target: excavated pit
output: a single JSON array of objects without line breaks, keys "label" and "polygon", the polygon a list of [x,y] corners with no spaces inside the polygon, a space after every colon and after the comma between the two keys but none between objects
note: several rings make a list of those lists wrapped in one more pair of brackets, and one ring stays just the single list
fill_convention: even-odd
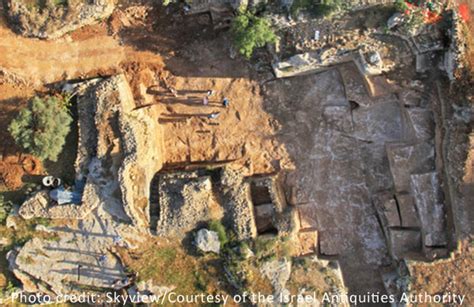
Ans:
[{"label": "excavated pit", "polygon": [[[100,246],[111,246],[111,237],[89,243],[90,232],[101,234],[116,231],[126,237],[123,225],[130,225],[142,234],[150,233],[162,236],[179,237],[212,219],[223,219],[235,232],[240,240],[294,233],[296,219],[299,255],[321,255],[340,259],[342,271],[351,292],[384,291],[380,276],[384,269],[391,267],[392,259],[429,259],[444,256],[450,244],[450,199],[444,195],[446,178],[439,152],[444,131],[436,120],[443,111],[435,87],[410,85],[394,88],[381,76],[367,79],[353,62],[330,68],[321,73],[266,82],[263,87],[266,94],[266,110],[275,117],[267,120],[272,128],[281,125],[278,137],[280,144],[285,144],[296,166],[283,183],[272,176],[256,177],[250,175],[288,168],[275,153],[267,154],[264,162],[254,163],[261,150],[254,142],[226,142],[227,129],[238,125],[253,128],[247,121],[255,112],[228,109],[228,119],[220,133],[211,132],[220,125],[205,120],[206,113],[177,112],[175,105],[166,107],[167,122],[145,107],[136,108],[126,81],[118,77],[107,80],[96,80],[93,87],[108,87],[112,94],[101,97],[93,90],[88,99],[102,101],[103,110],[96,110],[90,129],[81,133],[83,143],[97,146],[80,146],[81,157],[77,164],[79,172],[88,177],[84,202],[77,213],[67,206],[54,209],[44,202],[44,194],[23,206],[22,216],[73,217],[84,220],[83,227],[73,230],[81,233],[81,252],[100,253]],[[33,269],[27,272],[23,259],[32,255],[32,247],[48,251],[59,246],[34,241],[20,250],[21,259],[12,255],[12,263],[17,275],[27,280],[26,275],[41,279],[47,272]],[[277,187],[282,185],[285,191],[295,190],[289,206]],[[193,90],[185,78],[175,78],[184,89],[180,93]],[[107,267],[120,277],[124,269],[116,262]],[[99,281],[93,278],[88,282],[110,287],[110,279]],[[417,66],[426,66],[429,58],[417,58]],[[116,103],[118,98],[118,111],[106,103],[107,98]],[[70,266],[63,268],[62,274],[70,275],[74,268]],[[255,88],[245,84],[247,92],[258,92]],[[233,164],[247,167],[245,175],[239,167],[232,168]],[[222,84],[231,87],[234,81],[221,80]],[[90,143],[89,133],[101,140]],[[241,134],[243,139],[252,139],[253,134]],[[85,262],[91,264],[96,258],[92,256]],[[70,247],[63,239],[58,245]],[[181,103],[191,96],[181,95]],[[162,128],[168,132],[164,141]],[[185,134],[187,124],[193,128]],[[28,210],[29,206],[37,206],[37,210]],[[252,154],[254,161],[244,159]],[[46,279],[51,286],[60,287]],[[73,250],[72,259],[78,255]],[[47,263],[54,267],[54,260]],[[56,231],[72,231],[68,228]]]}]

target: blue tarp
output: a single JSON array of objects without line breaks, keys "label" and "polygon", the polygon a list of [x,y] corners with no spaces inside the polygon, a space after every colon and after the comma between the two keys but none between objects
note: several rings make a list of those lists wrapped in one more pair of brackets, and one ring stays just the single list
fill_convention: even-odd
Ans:
[{"label": "blue tarp", "polygon": [[71,203],[74,204],[80,204],[82,200],[82,195],[85,185],[85,180],[76,180],[75,182],[74,189],[73,191],[69,191],[65,190],[63,186],[61,186],[58,188],[54,189],[50,191],[49,196],[59,204],[59,205]]}]

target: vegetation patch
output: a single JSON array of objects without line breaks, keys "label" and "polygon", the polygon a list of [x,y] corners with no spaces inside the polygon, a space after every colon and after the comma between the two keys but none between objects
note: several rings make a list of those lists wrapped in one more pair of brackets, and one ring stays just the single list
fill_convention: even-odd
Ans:
[{"label": "vegetation patch", "polygon": [[39,225],[50,226],[50,220],[40,218],[28,220],[25,220],[18,216],[16,217],[12,217],[15,221],[16,228],[9,228],[4,225],[0,225],[0,237],[8,238],[10,244],[2,249],[6,250],[10,250],[13,246],[22,246],[28,241],[33,238],[39,238],[53,240],[59,236],[54,233],[50,233],[40,232],[36,231],[36,226]]},{"label": "vegetation patch", "polygon": [[320,3],[314,3],[317,1],[309,0],[295,0],[291,8],[291,15],[295,17],[303,11],[310,13],[313,17],[319,17],[328,16],[337,11],[343,8],[345,4],[343,0],[325,0]]},{"label": "vegetation patch", "polygon": [[316,293],[317,298],[322,299],[324,293],[331,293],[334,289],[341,288],[341,285],[338,278],[332,270],[322,265],[318,261],[314,262],[309,258],[295,258],[292,265],[292,272],[287,286],[289,291],[293,294],[298,294],[303,288],[307,294]]},{"label": "vegetation patch", "polygon": [[210,230],[216,232],[218,235],[221,247],[222,249],[229,241],[225,226],[222,224],[220,220],[213,220],[209,222],[208,227]]},{"label": "vegetation patch", "polygon": [[[16,228],[9,228],[4,225],[0,225],[0,238],[5,238],[9,243],[5,246],[0,247],[0,279],[2,275],[5,279],[5,282],[3,286],[0,285],[0,297],[7,297],[20,283],[8,269],[8,262],[5,255],[15,246],[21,246],[33,238],[40,238],[46,240],[56,240],[60,237],[55,233],[37,232],[35,227],[39,224],[46,226],[50,225],[52,221],[45,219],[37,219],[25,220],[19,217],[14,217]],[[34,258],[28,257],[23,260],[27,263],[34,263]]]},{"label": "vegetation patch", "polygon": [[43,160],[56,161],[65,143],[66,137],[70,130],[70,125],[72,122],[72,118],[67,107],[67,102],[63,99],[53,96],[48,96],[43,98],[35,97],[31,100],[28,107],[21,110],[16,118],[12,120],[8,129],[16,143],[29,153]]},{"label": "vegetation patch", "polygon": [[[61,6],[66,7],[70,4],[68,0],[50,0],[52,1],[44,0],[21,0],[21,2],[25,4],[28,9],[28,10],[32,11],[36,10],[40,11],[40,12],[49,7],[53,8],[56,7]],[[82,1],[84,0],[79,0]]]},{"label": "vegetation patch", "polygon": [[195,257],[186,253],[186,252],[180,245],[168,243],[161,240],[154,240],[144,244],[134,252],[123,249],[119,251],[122,260],[130,271],[137,272],[139,280],[145,281],[152,280],[157,285],[171,287],[175,287],[175,291],[181,294],[214,293],[217,291],[223,291],[223,285],[216,276],[224,276],[222,269],[222,265],[218,256],[210,254],[199,257]]},{"label": "vegetation patch", "polygon": [[248,11],[240,11],[237,17],[233,21],[231,31],[233,35],[234,43],[239,53],[248,59],[253,55],[255,49],[264,46],[268,43],[276,42],[277,37],[274,32],[269,21],[263,17],[259,17]]},{"label": "vegetation patch", "polygon": [[0,224],[4,224],[12,207],[12,203],[8,201],[6,201],[3,195],[0,195]]}]

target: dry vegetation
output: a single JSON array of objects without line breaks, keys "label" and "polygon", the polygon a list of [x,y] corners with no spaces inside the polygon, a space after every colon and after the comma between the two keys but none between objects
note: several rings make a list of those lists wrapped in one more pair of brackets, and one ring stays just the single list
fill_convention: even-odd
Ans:
[{"label": "dry vegetation", "polygon": [[310,296],[314,292],[319,299],[322,299],[323,293],[330,293],[335,287],[340,288],[339,279],[331,269],[318,263],[312,262],[310,258],[301,258],[294,261],[292,268],[292,274],[289,281],[288,288],[292,294],[298,294],[303,288]]},{"label": "dry vegetation", "polygon": [[442,260],[432,263],[418,263],[412,266],[412,293],[422,293],[426,292],[432,295],[443,293],[450,293],[466,295],[466,299],[465,306],[472,306],[474,302],[474,241],[467,243],[452,255],[452,259]]},{"label": "dry vegetation", "polygon": [[200,256],[186,251],[179,242],[171,242],[160,239],[150,239],[133,251],[122,249],[119,253],[127,269],[138,273],[138,279],[144,281],[153,280],[155,284],[174,288],[176,292],[182,294],[211,293],[226,292],[227,289],[223,288],[226,282],[222,282],[225,277],[222,271],[222,263],[218,256],[211,254]]}]

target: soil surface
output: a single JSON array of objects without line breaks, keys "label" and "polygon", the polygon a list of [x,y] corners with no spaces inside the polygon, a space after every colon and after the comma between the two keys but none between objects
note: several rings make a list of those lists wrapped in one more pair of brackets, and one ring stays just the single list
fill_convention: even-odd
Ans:
[{"label": "soil surface", "polygon": [[[154,30],[154,22],[150,16],[140,22],[135,20],[137,7],[132,5],[130,10],[125,9],[123,14],[115,14],[110,21],[80,29],[59,40],[47,41],[23,38],[13,33],[6,25],[4,19],[0,23],[0,54],[0,67],[15,77],[14,85],[1,85],[7,89],[0,93],[2,119],[2,136],[14,156],[20,153],[5,129],[15,113],[12,109],[19,107],[18,102],[26,103],[27,99],[33,95],[33,90],[45,91],[43,84],[50,84],[69,79],[87,78],[121,72],[125,73],[131,84],[138,107],[149,107],[157,110],[157,119],[164,125],[166,150],[164,163],[214,162],[234,160],[250,174],[271,172],[280,168],[282,164],[289,165],[285,149],[272,138],[278,125],[262,109],[262,101],[258,84],[246,78],[205,77],[209,74],[233,76],[237,74],[248,76],[249,70],[242,60],[231,60],[227,54],[222,54],[222,45],[229,43],[225,38],[210,36],[211,41],[208,45],[206,39],[197,47],[197,42],[201,40],[200,30],[192,36],[180,37],[181,32],[175,31],[175,36],[169,36],[166,28],[163,32]],[[164,69],[165,64],[159,51],[168,59],[174,54],[177,39],[183,39],[199,49],[191,58],[184,54],[181,61],[167,60],[170,72]],[[208,105],[203,105],[202,101],[209,89],[214,91]],[[1,168],[12,177],[12,172],[21,172],[18,167]],[[210,113],[219,112],[219,117],[214,120],[206,118]],[[230,106],[224,109],[222,101],[225,96],[230,100]],[[21,176],[15,175],[15,184],[9,187],[19,187]],[[177,98],[169,92],[169,85],[178,91]],[[215,61],[222,58],[218,68]],[[189,77],[192,73],[201,77]],[[193,25],[192,19],[188,24]]]},{"label": "soil surface", "polygon": [[24,87],[7,84],[0,84],[0,94],[1,98],[0,111],[0,142],[2,145],[0,153],[1,154],[0,165],[0,190],[12,190],[19,189],[22,185],[22,179],[24,175],[36,175],[42,173],[42,162],[30,155],[20,153],[14,141],[8,132],[8,125],[11,119],[26,103],[27,98],[31,93],[31,89]]},{"label": "soil surface", "polygon": [[474,297],[474,250],[471,243],[467,243],[454,253],[452,259],[448,260],[441,260],[432,264],[419,263],[412,266],[412,274],[414,277],[412,281],[412,287],[413,293],[422,293],[426,292],[432,295],[443,293],[450,293],[464,295],[467,297],[462,305],[468,306],[472,306]]}]

